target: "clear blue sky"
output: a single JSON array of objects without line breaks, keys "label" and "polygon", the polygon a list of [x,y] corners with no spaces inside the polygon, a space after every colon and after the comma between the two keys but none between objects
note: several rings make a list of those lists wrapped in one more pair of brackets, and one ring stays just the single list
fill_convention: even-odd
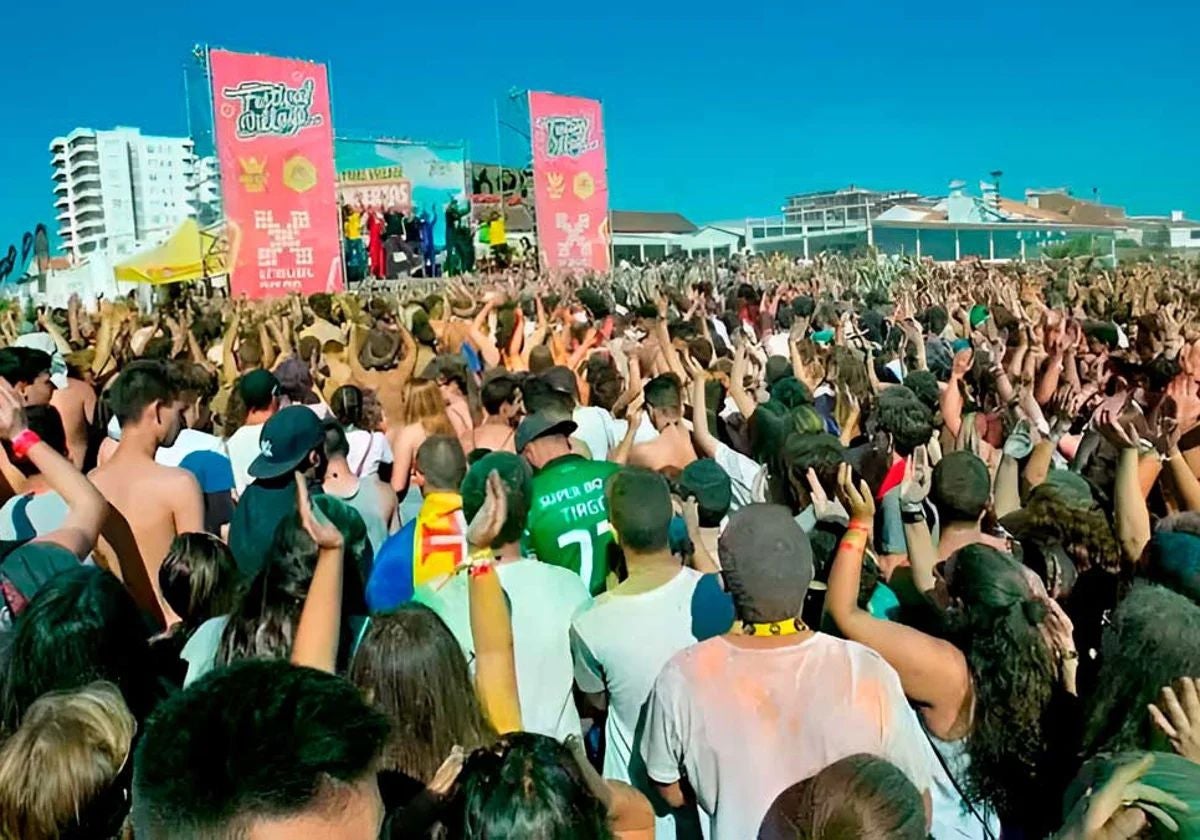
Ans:
[{"label": "clear blue sky", "polygon": [[[9,2],[0,54],[0,99],[5,107],[0,139],[0,250],[39,220],[55,228],[48,146],[50,139],[77,126],[133,125],[155,134],[186,131],[182,68],[194,43],[324,60],[331,64],[335,128],[339,134],[371,134],[468,141],[473,158],[492,160],[497,149],[492,100],[515,86],[600,97],[605,103],[612,203],[617,209],[677,210],[698,221],[777,212],[786,193],[854,184],[942,193],[951,177],[974,183],[992,169],[1004,169],[1004,193],[1017,197],[1025,187],[1066,185],[1145,214],[1179,208],[1200,217],[1200,63],[1197,59],[1200,3],[1032,2],[832,2],[674,3],[616,0],[600,3],[472,3],[157,2],[63,0],[54,6]],[[515,157],[522,138],[505,129],[504,156]]]}]

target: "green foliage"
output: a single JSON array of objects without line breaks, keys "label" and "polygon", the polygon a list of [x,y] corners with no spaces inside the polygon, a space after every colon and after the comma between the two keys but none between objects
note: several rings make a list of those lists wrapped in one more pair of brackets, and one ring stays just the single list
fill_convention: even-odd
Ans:
[{"label": "green foliage", "polygon": [[1094,236],[1087,235],[1079,235],[1060,242],[1049,244],[1042,248],[1043,255],[1051,259],[1062,259],[1085,256],[1098,256],[1102,254],[1099,243]]}]

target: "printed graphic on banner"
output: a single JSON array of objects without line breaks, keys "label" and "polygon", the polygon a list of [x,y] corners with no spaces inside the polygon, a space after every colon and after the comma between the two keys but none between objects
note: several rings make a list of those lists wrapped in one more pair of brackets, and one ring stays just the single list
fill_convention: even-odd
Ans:
[{"label": "printed graphic on banner", "polygon": [[459,144],[423,144],[403,141],[365,140],[337,138],[334,145],[338,184],[338,200],[341,205],[359,209],[397,210],[405,214],[424,215],[433,222],[434,246],[439,250],[445,247],[445,210],[452,200],[466,208],[467,186],[463,146]]},{"label": "printed graphic on banner", "polygon": [[606,158],[600,102],[594,100],[533,92],[529,96],[532,133],[534,188],[537,216],[537,234],[543,265],[549,268],[606,271],[610,268]]},{"label": "printed graphic on banner", "polygon": [[254,297],[341,290],[343,286],[338,215],[335,190],[332,129],[326,66],[297,60],[211,50],[210,67],[215,117],[215,144],[221,172],[222,194],[230,241],[232,293]]}]

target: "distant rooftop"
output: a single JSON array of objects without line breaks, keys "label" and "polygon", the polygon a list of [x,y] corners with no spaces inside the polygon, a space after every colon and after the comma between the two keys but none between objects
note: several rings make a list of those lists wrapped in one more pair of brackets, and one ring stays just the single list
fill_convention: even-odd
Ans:
[{"label": "distant rooftop", "polygon": [[697,226],[680,214],[671,212],[649,212],[612,210],[612,233],[668,233],[677,234],[692,233],[697,230]]}]

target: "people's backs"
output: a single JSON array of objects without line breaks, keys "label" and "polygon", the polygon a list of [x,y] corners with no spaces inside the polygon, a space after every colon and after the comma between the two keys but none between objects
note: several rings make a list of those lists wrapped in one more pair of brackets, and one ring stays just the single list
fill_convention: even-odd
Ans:
[{"label": "people's backs", "polygon": [[540,560],[577,572],[593,596],[604,591],[609,568],[608,551],[613,541],[605,496],[605,482],[620,467],[612,462],[590,460],[571,455],[554,460],[536,473],[533,479],[533,500],[528,520],[529,544]]},{"label": "people's backs", "polygon": [[[510,605],[518,689],[521,705],[523,729],[560,739],[578,732],[580,725],[572,694],[573,668],[569,639],[570,620],[590,598],[578,576],[569,570],[526,559],[499,564],[496,569]],[[443,586],[428,586],[418,589],[413,600],[428,606],[439,615],[454,634],[470,664],[475,660],[475,646],[471,631],[466,575],[457,575]]]},{"label": "people's backs", "polygon": [[692,646],[673,657],[657,679],[649,706],[641,750],[649,776],[662,784],[679,781],[681,761],[701,808],[712,817],[714,839],[752,837],[773,798],[792,780],[805,778],[845,756],[865,752],[884,757],[904,770],[920,791],[928,790],[931,770],[927,745],[918,720],[907,703],[895,672],[874,652],[858,644],[818,633],[800,643],[771,648],[743,648],[723,636]]}]

